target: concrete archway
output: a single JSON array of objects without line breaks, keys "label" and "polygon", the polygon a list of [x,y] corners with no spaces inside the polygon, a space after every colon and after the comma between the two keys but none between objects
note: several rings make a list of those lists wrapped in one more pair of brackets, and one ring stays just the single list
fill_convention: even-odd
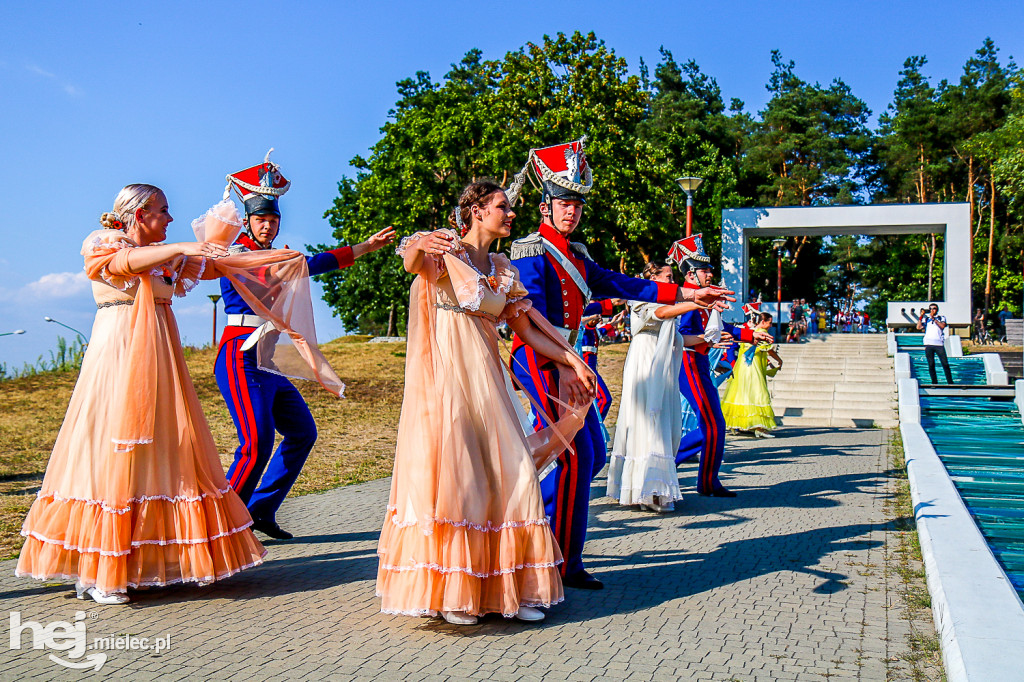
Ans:
[{"label": "concrete archway", "polygon": [[[726,286],[746,296],[749,291],[749,237],[905,234],[936,233],[944,236],[943,287],[944,300],[938,301],[942,313],[952,326],[967,326],[971,323],[970,242],[970,205],[966,203],[942,203],[938,204],[894,204],[859,206],[742,208],[723,209],[722,217],[722,272]],[[925,305],[926,301],[888,301],[887,322],[889,326],[905,326],[910,322],[909,311]],[[742,321],[742,313],[736,305],[724,315],[728,321]]]}]

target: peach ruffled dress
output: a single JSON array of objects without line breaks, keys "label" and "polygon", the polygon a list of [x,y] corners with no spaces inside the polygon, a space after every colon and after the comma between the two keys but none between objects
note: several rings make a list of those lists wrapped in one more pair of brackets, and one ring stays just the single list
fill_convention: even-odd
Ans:
[{"label": "peach ruffled dress", "polygon": [[457,610],[475,615],[497,612],[511,618],[521,606],[548,606],[564,599],[557,566],[563,561],[546,517],[536,469],[560,451],[582,424],[588,405],[567,413],[556,439],[547,432],[539,441],[525,435],[509,393],[495,323],[525,314],[537,319],[516,271],[504,254],[490,254],[491,273],[476,272],[456,237],[456,250],[431,264],[412,284],[405,389],[389,503],[379,543],[377,589],[385,613],[419,616]]},{"label": "peach ruffled dress", "polygon": [[123,592],[128,588],[185,582],[210,583],[260,563],[266,551],[250,530],[251,520],[243,503],[229,487],[215,445],[191,381],[170,304],[172,295],[181,296],[195,285],[209,262],[200,258],[179,258],[174,269],[162,268],[141,276],[128,271],[126,253],[136,246],[119,230],[97,230],[86,239],[82,249],[98,309],[83,365],[40,490],[23,525],[25,541],[15,573],[39,579],[70,578],[108,593]]}]

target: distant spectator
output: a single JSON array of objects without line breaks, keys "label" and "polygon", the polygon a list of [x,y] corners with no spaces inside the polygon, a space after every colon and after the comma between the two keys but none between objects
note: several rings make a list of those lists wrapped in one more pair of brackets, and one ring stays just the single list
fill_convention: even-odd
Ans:
[{"label": "distant spectator", "polygon": [[985,315],[981,308],[977,308],[972,321],[972,325],[971,340],[979,343],[984,341]]},{"label": "distant spectator", "polygon": [[917,329],[924,331],[924,345],[932,384],[937,384],[935,365],[935,356],[939,355],[948,385],[953,383],[949,364],[944,345],[945,335],[945,329],[947,325],[946,318],[938,314],[939,306],[933,302],[929,307],[927,313],[922,310],[922,315],[917,323]]},{"label": "distant spectator", "polygon": [[998,318],[1001,331],[1001,339],[1006,340],[1007,334],[1006,323],[1008,319],[1012,319],[1013,315],[1008,309],[1005,303],[1002,308],[998,313]]},{"label": "distant spectator", "polygon": [[808,333],[813,334],[819,333],[818,326],[818,321],[817,308],[814,306],[810,306],[808,313]]},{"label": "distant spectator", "polygon": [[792,304],[790,310],[790,322],[787,335],[786,342],[791,343],[798,342],[805,329],[804,314],[804,310],[800,303],[800,299],[795,299]]},{"label": "distant spectator", "polygon": [[870,317],[868,312],[864,310],[863,315],[862,332],[867,333],[871,331],[870,322]]}]

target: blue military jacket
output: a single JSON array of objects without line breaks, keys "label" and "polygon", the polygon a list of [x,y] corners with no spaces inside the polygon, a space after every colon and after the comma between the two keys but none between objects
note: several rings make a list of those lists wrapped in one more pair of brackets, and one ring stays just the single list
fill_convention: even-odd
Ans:
[{"label": "blue military jacket", "polygon": [[[539,312],[555,327],[577,329],[584,314],[586,300],[582,292],[556,258],[545,250],[543,240],[548,241],[575,265],[591,292],[592,298],[620,298],[668,304],[674,303],[678,293],[677,285],[630,277],[601,267],[593,261],[583,244],[571,242],[549,225],[543,223],[537,232],[514,242],[511,251],[512,264],[517,268],[535,310]],[[513,343],[513,351],[523,344],[517,335]]]}]

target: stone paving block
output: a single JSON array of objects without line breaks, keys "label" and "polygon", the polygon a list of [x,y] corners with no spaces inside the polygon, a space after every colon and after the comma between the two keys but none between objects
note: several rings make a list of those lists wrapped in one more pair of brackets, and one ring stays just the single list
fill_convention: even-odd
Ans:
[{"label": "stone paving block", "polygon": [[[566,590],[566,602],[551,609],[545,622],[531,626],[499,617],[486,617],[477,627],[461,629],[434,619],[384,616],[374,595],[375,545],[391,482],[384,480],[287,500],[278,518],[300,532],[296,542],[269,542],[266,564],[206,588],[172,588],[140,593],[129,608],[97,607],[88,630],[93,637],[127,631],[142,636],[172,635],[172,647],[158,659],[140,652],[110,652],[104,674],[135,679],[400,679],[591,680],[651,679],[834,680],[846,675],[861,680],[886,680],[890,652],[903,652],[909,628],[900,617],[897,575],[884,564],[897,545],[885,519],[885,432],[783,428],[774,441],[728,440],[724,480],[740,493],[736,499],[700,498],[693,493],[695,463],[684,463],[679,477],[686,497],[672,514],[658,515],[620,507],[604,496],[603,475],[593,485],[586,562],[607,586],[602,592]],[[13,561],[0,563],[0,606],[37,621],[70,620],[81,606],[68,586],[46,587],[13,577]],[[41,651],[0,649],[0,679],[53,679],[61,674]]]}]

